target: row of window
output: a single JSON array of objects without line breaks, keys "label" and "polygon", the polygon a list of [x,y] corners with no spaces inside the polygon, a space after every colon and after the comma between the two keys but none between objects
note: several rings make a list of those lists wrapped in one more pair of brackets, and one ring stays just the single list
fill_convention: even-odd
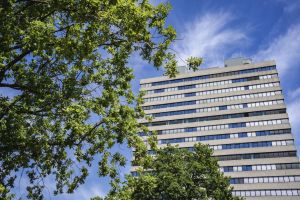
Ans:
[{"label": "row of window", "polygon": [[250,99],[257,99],[257,98],[273,96],[282,94],[282,92],[280,91],[276,91],[272,92],[268,92],[260,93],[250,94],[240,95],[225,97],[214,98],[206,99],[197,100],[196,103],[197,104],[209,103],[220,102],[226,102],[235,100]]},{"label": "row of window", "polygon": [[212,107],[208,107],[196,109],[192,109],[176,111],[164,112],[158,113],[148,114],[148,116],[157,117],[155,118],[159,117],[170,116],[188,114],[197,113],[210,112],[222,110],[232,110],[237,109],[257,107],[264,106],[268,106],[280,104],[282,104],[285,102],[282,100],[275,100],[271,101],[266,101],[251,103],[238,104],[230,105],[225,105]]},{"label": "row of window", "polygon": [[[273,120],[255,121],[250,122],[232,123],[228,124],[212,125],[196,127],[185,128],[171,129],[163,130],[159,130],[156,132],[160,135],[168,134],[172,134],[188,132],[206,131],[215,130],[219,130],[233,128],[251,127],[254,126],[266,126],[270,125],[287,124],[289,123],[288,119],[281,119],[277,120]],[[145,134],[141,133],[141,134],[139,135],[144,136],[149,134]]]},{"label": "row of window", "polygon": [[163,104],[147,106],[143,106],[143,109],[146,110],[159,109],[173,107],[184,106],[200,104],[218,102],[226,102],[235,100],[250,99],[257,99],[257,98],[273,96],[282,94],[282,92],[280,91],[275,91],[273,92],[267,92],[251,94],[239,95],[225,97],[213,98],[206,99],[200,100],[187,101],[172,103]]},{"label": "row of window", "polygon": [[229,88],[223,89],[219,89],[211,90],[196,92],[187,93],[179,94],[164,96],[155,97],[147,98],[144,99],[145,102],[161,101],[173,99],[177,99],[186,97],[199,96],[214,94],[218,94],[225,93],[234,92],[238,91],[251,90],[263,88],[275,87],[279,86],[279,82],[275,82],[273,83],[269,83],[253,85],[236,87]]},{"label": "row of window", "polygon": [[168,139],[164,139],[158,140],[158,144],[168,144],[175,143],[192,142],[201,141],[218,140],[227,139],[238,138],[251,137],[262,136],[273,135],[286,134],[290,134],[292,130],[288,129],[283,129],[281,130],[272,130],[262,131],[250,132],[246,132],[230,134],[226,134],[210,135],[200,136],[192,137],[176,138]]},{"label": "row of window", "polygon": [[273,120],[259,121],[243,123],[239,123],[231,124],[232,125],[228,127],[230,128],[234,128],[245,127],[254,127],[259,126],[274,125],[283,124],[287,124],[289,123],[287,119],[285,120]]},{"label": "row of window", "polygon": [[271,101],[266,101],[251,103],[245,104],[248,106],[245,106],[250,108],[253,107],[268,106],[280,104],[282,104],[285,102],[282,100],[275,100]]},{"label": "row of window", "polygon": [[241,118],[258,116],[271,115],[286,113],[286,110],[284,109],[280,109],[276,110],[262,111],[249,112],[232,114],[216,115],[212,116],[200,117],[191,118],[183,119],[171,120],[154,122],[150,123],[145,123],[145,125],[150,126],[155,126],[170,125],[188,123],[200,122],[209,121],[222,120],[226,119]]},{"label": "row of window", "polygon": [[258,177],[240,178],[231,178],[230,181],[231,184],[246,184],[263,183],[279,183],[296,182],[300,182],[300,176],[278,176],[274,177]]},{"label": "row of window", "polygon": [[[286,151],[282,152],[275,152],[261,153],[257,153],[239,154],[228,155],[218,156],[213,156],[219,161],[238,160],[251,160],[258,159],[277,158],[281,158],[292,157],[296,157],[297,155],[296,151]],[[154,151],[150,150],[148,150],[148,154],[154,154]],[[189,147],[187,148],[191,151],[193,151],[193,147]],[[134,161],[132,164],[134,165]]]},{"label": "row of window", "polygon": [[298,169],[300,168],[300,164],[298,163],[283,163],[279,164],[271,164],[255,165],[251,165],[235,166],[231,166],[221,167],[220,170],[222,172],[232,172],[249,171],[261,171],[278,170],[294,169]]},{"label": "row of window", "polygon": [[245,90],[250,90],[264,88],[270,87],[274,87],[279,86],[279,83],[277,82],[273,83],[269,83],[261,84],[246,86],[237,87],[222,89],[212,90],[197,92],[196,95],[197,96],[203,95],[218,94],[232,92],[240,91]]},{"label": "row of window", "polygon": [[241,154],[230,155],[216,156],[215,157],[216,159],[220,161],[237,160],[241,160],[258,159],[274,158],[289,157],[295,157],[297,156],[296,151],[288,151],[286,152],[277,152],[259,153]]},{"label": "row of window", "polygon": [[257,80],[269,79],[277,77],[277,74],[274,74],[270,75],[264,75],[251,77],[235,79],[222,81],[211,82],[199,84],[195,84],[182,86],[166,88],[157,89],[153,90],[148,90],[147,89],[146,94],[151,94],[158,93],[175,91],[182,90],[197,88],[207,87],[216,86],[226,85],[228,84],[244,82],[250,81]]},{"label": "row of window", "polygon": [[280,146],[289,146],[294,144],[293,141],[294,140],[284,140],[280,141],[265,141],[257,142],[239,143],[230,144],[216,145],[210,145],[210,148],[216,150],[236,149],[245,148],[254,148],[263,147]]},{"label": "row of window", "polygon": [[[297,155],[296,151],[285,151],[283,152],[276,152],[258,153],[239,154],[228,155],[216,156],[212,156],[215,158],[219,161],[239,160],[247,160],[260,159],[275,158],[292,157],[296,157]],[[192,147],[182,147],[192,152],[194,151],[194,148]],[[148,150],[148,154],[154,154],[156,153],[152,150]]]},{"label": "row of window", "polygon": [[253,197],[270,196],[300,196],[300,189],[273,189],[269,190],[250,190],[252,191],[244,190],[239,190],[233,191],[233,195],[239,197]]},{"label": "row of window", "polygon": [[142,87],[147,87],[161,85],[172,84],[176,83],[192,81],[208,79],[213,78],[229,76],[243,74],[259,72],[264,71],[275,70],[276,68],[276,66],[265,66],[267,67],[263,67],[252,69],[247,69],[236,71],[226,72],[214,74],[198,76],[184,78],[169,80],[156,82],[144,84],[141,84]]},{"label": "row of window", "polygon": [[[264,147],[281,146],[289,146],[294,144],[294,141],[292,140],[282,140],[278,141],[264,141],[256,142],[238,143],[229,144],[215,145],[209,145],[210,148],[216,150],[236,149],[245,148],[253,148]],[[188,149],[192,151],[193,151],[193,146],[188,148],[192,148],[192,149]]]}]

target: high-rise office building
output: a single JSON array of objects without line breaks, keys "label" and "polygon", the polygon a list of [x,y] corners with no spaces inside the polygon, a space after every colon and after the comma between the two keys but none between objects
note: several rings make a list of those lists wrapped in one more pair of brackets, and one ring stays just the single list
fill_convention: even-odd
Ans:
[{"label": "high-rise office building", "polygon": [[234,187],[234,195],[246,197],[246,199],[300,199],[300,165],[297,156],[288,116],[281,87],[275,62],[269,61],[252,64],[250,59],[233,59],[225,62],[225,67],[204,69],[194,72],[182,69],[180,74],[175,78],[171,79],[165,76],[145,79],[141,80],[141,89],[146,91],[143,107],[147,115],[155,117],[151,123],[141,120],[148,126],[150,131],[157,131],[159,146],[163,147],[167,144],[178,144],[180,148],[192,148],[195,143],[200,142],[209,145],[214,151],[214,156],[219,160],[220,170],[231,177],[231,183]]}]

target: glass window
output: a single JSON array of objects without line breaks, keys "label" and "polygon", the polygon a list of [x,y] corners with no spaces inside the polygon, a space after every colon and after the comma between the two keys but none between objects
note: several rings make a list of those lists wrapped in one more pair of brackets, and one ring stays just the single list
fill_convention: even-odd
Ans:
[{"label": "glass window", "polygon": [[279,178],[279,182],[284,182],[284,178],[282,177],[277,177]]},{"label": "glass window", "polygon": [[296,182],[300,182],[300,176],[295,176],[295,180]]},{"label": "glass window", "polygon": [[246,197],[250,197],[251,194],[250,191],[247,191],[245,192],[246,196],[245,194]]},{"label": "glass window", "polygon": [[271,190],[271,196],[276,196],[276,191],[275,190]]}]

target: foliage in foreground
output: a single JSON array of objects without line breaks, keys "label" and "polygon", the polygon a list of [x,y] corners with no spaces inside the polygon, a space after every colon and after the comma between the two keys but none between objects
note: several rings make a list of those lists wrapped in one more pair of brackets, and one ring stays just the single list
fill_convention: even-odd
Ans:
[{"label": "foliage in foreground", "polygon": [[[157,68],[165,65],[166,75],[172,76],[176,75],[176,66],[175,55],[169,52],[168,48],[177,35],[172,26],[165,26],[165,21],[170,9],[170,4],[150,5],[147,0],[2,0],[0,6],[0,134],[0,199],[9,198],[12,188],[17,186],[16,178],[28,180],[27,198],[42,199],[45,186],[44,179],[50,177],[55,180],[54,195],[65,192],[72,193],[84,182],[89,173],[89,169],[93,163],[98,164],[98,176],[108,176],[118,182],[117,166],[124,166],[126,161],[121,152],[111,153],[110,149],[118,144],[125,144],[136,149],[136,157],[145,157],[146,149],[137,133],[145,129],[135,120],[145,116],[141,108],[141,98],[132,92],[130,81],[134,79],[132,66],[128,66],[127,61],[134,54],[151,63]],[[186,62],[190,68],[195,69],[202,60],[192,58]]]},{"label": "foliage in foreground", "polygon": [[193,152],[189,151],[186,149],[181,149],[171,146],[157,150],[156,156],[150,164],[148,170],[144,171],[139,171],[140,175],[138,177],[128,176],[124,186],[118,191],[113,192],[105,199],[108,200],[120,199],[125,200],[193,200],[236,200],[240,199],[232,195],[232,188],[229,183],[229,178],[219,171],[219,166],[216,159],[212,157],[212,150],[205,145],[201,144],[195,144]]}]

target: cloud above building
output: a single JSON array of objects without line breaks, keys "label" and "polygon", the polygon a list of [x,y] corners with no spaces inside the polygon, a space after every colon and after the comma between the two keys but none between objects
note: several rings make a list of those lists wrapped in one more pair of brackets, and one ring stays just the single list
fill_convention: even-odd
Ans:
[{"label": "cloud above building", "polygon": [[202,16],[196,18],[195,20],[184,25],[184,30],[178,34],[178,39],[174,45],[174,49],[179,56],[179,60],[180,64],[184,65],[184,61],[187,57],[191,56],[204,57],[205,65],[209,67],[219,65],[223,65],[223,61],[226,55],[231,52],[237,49],[243,45],[247,42],[248,38],[246,34],[246,30],[239,27],[233,27],[229,25],[233,22],[235,18],[231,13],[227,12],[218,12],[216,13],[208,13]]},{"label": "cloud above building", "polygon": [[272,40],[270,42],[268,45],[258,50],[258,51],[253,57],[257,60],[275,59],[277,63],[279,74],[280,74],[282,78],[287,78],[288,74],[293,71],[293,69],[299,65],[300,63],[300,22],[299,24],[293,25],[285,32],[280,35]]}]

